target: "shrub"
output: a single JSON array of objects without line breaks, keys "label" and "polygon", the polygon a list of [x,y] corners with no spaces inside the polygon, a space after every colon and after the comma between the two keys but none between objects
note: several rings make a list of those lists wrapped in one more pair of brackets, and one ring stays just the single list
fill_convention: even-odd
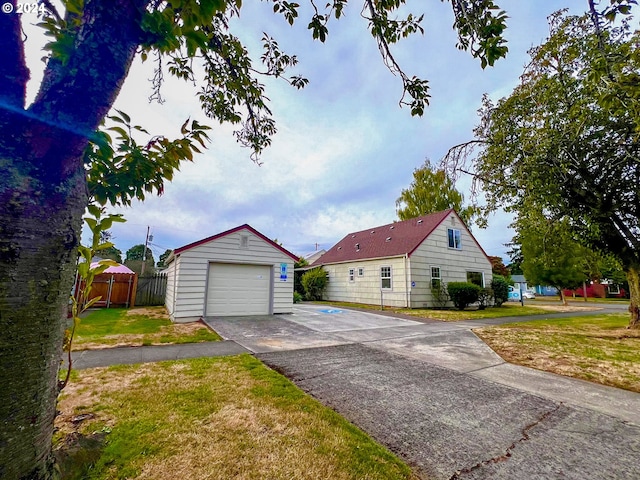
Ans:
[{"label": "shrub", "polygon": [[489,306],[492,298],[494,294],[493,290],[490,288],[481,288],[478,300],[479,304],[479,308],[480,310],[484,310],[487,306]]},{"label": "shrub", "polygon": [[444,308],[449,300],[449,296],[447,291],[447,287],[445,283],[441,281],[438,281],[436,286],[431,286],[431,292],[433,300],[434,308]]},{"label": "shrub", "polygon": [[326,273],[322,267],[318,267],[308,271],[302,276],[301,282],[304,289],[306,300],[321,300],[328,281]]},{"label": "shrub", "polygon": [[455,307],[462,310],[471,304],[478,301],[480,294],[482,288],[477,285],[466,282],[450,282],[447,287],[448,294]]},{"label": "shrub", "polygon": [[503,277],[498,275],[494,275],[491,284],[491,288],[493,291],[494,304],[499,307],[508,300],[509,288],[509,282]]},{"label": "shrub", "polygon": [[303,300],[303,296],[299,293],[296,291],[294,291],[293,296],[293,303],[299,303]]}]

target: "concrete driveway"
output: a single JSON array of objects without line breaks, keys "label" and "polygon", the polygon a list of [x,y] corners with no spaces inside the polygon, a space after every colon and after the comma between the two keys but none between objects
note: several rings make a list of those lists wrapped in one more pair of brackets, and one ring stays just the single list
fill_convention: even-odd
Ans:
[{"label": "concrete driveway", "polygon": [[221,335],[242,345],[271,367],[283,373],[303,389],[340,413],[398,454],[427,478],[542,479],[640,479],[640,395],[629,392],[507,364],[473,334],[469,328],[497,322],[422,322],[314,305],[297,307],[292,315],[225,318],[208,318],[207,322]]}]

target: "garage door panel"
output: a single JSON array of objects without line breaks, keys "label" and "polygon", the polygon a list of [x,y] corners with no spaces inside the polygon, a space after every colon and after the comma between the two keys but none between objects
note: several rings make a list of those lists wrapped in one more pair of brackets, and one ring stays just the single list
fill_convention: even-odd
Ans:
[{"label": "garage door panel", "polygon": [[206,315],[256,315],[269,313],[270,302],[272,267],[263,265],[230,264],[212,263],[209,268],[209,276]]}]

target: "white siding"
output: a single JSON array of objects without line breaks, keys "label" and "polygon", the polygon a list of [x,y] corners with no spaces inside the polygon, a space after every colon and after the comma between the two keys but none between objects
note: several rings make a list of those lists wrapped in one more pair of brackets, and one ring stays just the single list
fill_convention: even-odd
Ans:
[{"label": "white siding", "polygon": [[[431,267],[440,267],[441,282],[448,283],[454,281],[467,281],[467,271],[480,272],[484,274],[485,286],[489,286],[492,278],[490,262],[459,218],[453,214],[440,224],[408,258],[402,257],[386,258],[325,265],[324,269],[329,273],[329,280],[324,298],[333,301],[341,301],[380,305],[380,267],[385,266],[392,266],[392,290],[383,290],[383,301],[386,306],[404,307],[409,305],[413,308],[434,307],[431,292]],[[461,249],[449,248],[447,231],[450,227],[459,230],[461,238]],[[349,281],[349,271],[353,267],[355,275],[353,282]],[[357,276],[359,267],[364,267],[364,277]]]},{"label": "white siding", "polygon": [[[247,229],[243,229],[191,248],[179,254],[176,261],[178,268],[174,316],[175,321],[192,321],[201,318],[205,313],[206,292],[209,264],[213,262],[262,265],[267,265],[271,267],[273,272],[272,313],[287,313],[292,311],[293,283],[293,261],[290,257]],[[283,282],[280,277],[280,263],[287,263],[287,279]],[[249,237],[246,248],[241,247],[241,236]]]},{"label": "white siding", "polygon": [[[490,286],[492,271],[490,262],[464,225],[457,216],[453,215],[440,224],[411,255],[411,281],[416,282],[411,292],[411,303],[413,308],[433,307],[431,292],[431,267],[439,267],[442,281],[446,283],[457,281],[467,282],[467,271],[483,272],[486,287]],[[460,250],[449,248],[447,232],[448,228],[460,229],[462,246]]]},{"label": "white siding", "polygon": [[[397,257],[393,258],[368,260],[338,264],[334,264],[323,266],[329,275],[328,282],[324,297],[326,300],[352,302],[377,305],[381,305],[381,267],[391,267],[391,289],[382,290],[382,300],[385,306],[406,307],[408,302],[407,289],[408,271],[405,270],[406,257]],[[352,267],[354,271],[354,282],[349,281],[349,271]],[[358,268],[364,268],[364,276],[358,276]]]},{"label": "white siding", "polygon": [[175,295],[177,262],[175,260],[168,265],[166,270],[167,278],[167,284],[165,298],[165,305],[169,314],[170,318],[173,319],[173,315],[175,307]]}]

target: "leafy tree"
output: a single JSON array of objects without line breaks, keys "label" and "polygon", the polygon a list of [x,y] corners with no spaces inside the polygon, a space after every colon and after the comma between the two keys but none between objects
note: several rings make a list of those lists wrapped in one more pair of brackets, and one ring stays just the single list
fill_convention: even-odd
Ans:
[{"label": "leafy tree", "polygon": [[412,182],[408,189],[403,189],[399,197],[396,201],[396,208],[399,220],[406,220],[428,214],[453,208],[457,211],[463,221],[469,226],[473,220],[476,208],[472,206],[463,207],[464,197],[455,187],[454,183],[443,169],[435,170],[427,159],[423,166],[414,170]]},{"label": "leafy tree", "polygon": [[156,265],[158,268],[163,269],[167,267],[166,261],[169,256],[172,252],[174,250],[168,249],[167,248],[164,253],[160,255],[159,259]]},{"label": "leafy tree", "polygon": [[99,250],[99,257],[103,259],[108,259],[113,260],[118,263],[122,264],[122,251],[116,248],[113,244],[113,237],[112,232],[107,230],[100,232],[100,244],[110,244],[110,246],[103,248]]},{"label": "leafy tree", "polygon": [[488,256],[492,266],[492,271],[493,275],[499,275],[503,277],[509,277],[510,273],[509,269],[505,266],[501,257],[497,256]]},{"label": "leafy tree", "polygon": [[573,236],[567,219],[557,220],[546,218],[542,213],[530,210],[527,215],[521,215],[515,223],[517,234],[515,239],[521,246],[523,257],[522,267],[527,281],[533,284],[548,285],[555,287],[560,293],[562,302],[566,305],[567,302],[562,290],[576,288],[584,282],[588,276],[588,264],[594,253],[578,242]]},{"label": "leafy tree", "polygon": [[100,249],[99,256],[104,259],[110,259],[120,264],[123,262],[122,257],[122,251],[115,247],[116,246],[112,246],[101,250]]},{"label": "leafy tree", "polygon": [[[590,14],[581,17],[565,16],[561,11],[550,17],[551,34],[546,43],[530,51],[531,60],[522,76],[522,82],[509,96],[495,103],[486,98],[474,141],[451,150],[445,161],[451,171],[472,171],[484,190],[489,210],[502,205],[520,214],[533,202],[554,218],[564,221],[583,244],[616,258],[626,273],[630,291],[630,327],[640,329],[640,30],[631,29],[627,18],[614,24],[607,21],[619,13],[626,14],[632,2],[614,1],[602,11],[598,11],[594,2],[590,0]],[[473,151],[474,146],[481,148],[476,156]]]},{"label": "leafy tree", "polygon": [[[155,262],[152,251],[148,246],[146,249],[146,253],[144,256],[145,248],[144,244],[140,244],[132,247],[126,252],[125,265],[140,275],[143,273],[150,274],[154,273],[155,269]],[[142,268],[144,263],[144,273]]]},{"label": "leafy tree", "polygon": [[[0,19],[0,160],[3,170],[0,176],[0,328],[3,333],[0,345],[1,380],[0,399],[0,471],[5,478],[50,479],[54,474],[51,447],[59,365],[65,326],[64,314],[73,280],[82,215],[89,203],[126,205],[153,192],[162,193],[165,179],[171,179],[182,160],[189,160],[205,146],[208,128],[194,121],[184,123],[180,137],[173,140],[148,133],[124,112],[109,113],[135,57],[156,62],[157,68],[152,84],[152,96],[160,100],[162,80],[166,74],[200,85],[198,96],[205,113],[213,120],[238,125],[237,140],[257,154],[268,145],[276,127],[262,85],[257,79],[260,73],[285,79],[298,89],[307,83],[306,78],[286,74],[298,59],[281,51],[275,39],[263,35],[262,73],[254,66],[246,49],[229,30],[231,16],[239,16],[240,0],[60,0],[64,12],[57,11],[53,2],[43,1],[46,11],[40,24],[51,40],[46,47],[46,70],[34,103],[26,105],[26,87],[29,77],[20,14],[1,14]],[[422,29],[420,16],[411,14],[398,18],[405,0],[382,2],[365,0],[363,15],[388,67],[399,76],[404,86],[400,104],[409,106],[412,114],[421,115],[429,100],[428,81],[404,74],[390,50],[401,39]],[[491,1],[451,0],[460,46],[479,58],[483,67],[507,54],[503,36],[507,16]],[[313,8],[307,25],[314,39],[326,40],[329,20],[342,17],[347,0],[331,0],[325,9]],[[274,12],[293,25],[299,15],[299,4],[272,0]],[[15,9],[18,0],[7,1]],[[135,140],[148,135],[148,141]]]}]

